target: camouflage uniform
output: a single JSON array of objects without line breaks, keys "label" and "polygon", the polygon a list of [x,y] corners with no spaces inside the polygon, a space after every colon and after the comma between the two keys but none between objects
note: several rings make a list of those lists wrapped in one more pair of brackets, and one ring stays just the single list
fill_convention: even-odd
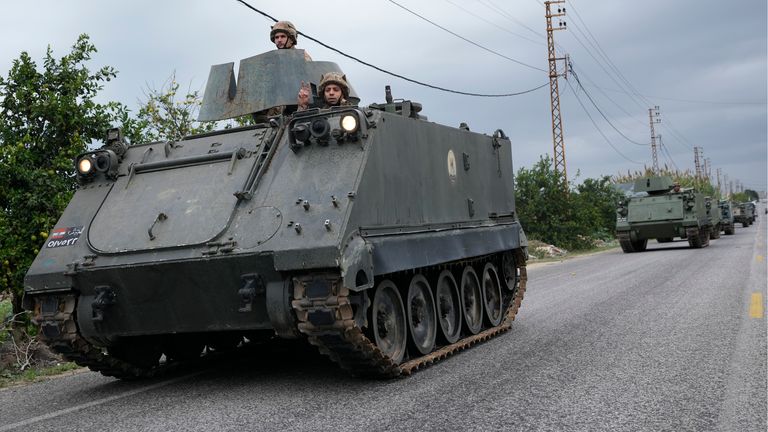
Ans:
[{"label": "camouflage uniform", "polygon": [[[320,100],[318,104],[316,104],[318,108],[326,109],[335,106],[354,106],[355,104],[349,101],[349,86],[346,80],[346,76],[337,72],[330,72],[322,75],[318,89],[318,96]],[[326,86],[329,84],[336,84],[342,89],[342,96],[337,104],[331,105],[326,101],[324,95]],[[299,111],[301,111],[308,108],[303,108],[299,107]]]}]

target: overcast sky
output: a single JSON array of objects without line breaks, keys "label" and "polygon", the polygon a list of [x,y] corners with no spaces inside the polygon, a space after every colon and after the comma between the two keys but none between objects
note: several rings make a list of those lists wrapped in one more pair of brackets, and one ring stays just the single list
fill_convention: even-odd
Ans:
[{"label": "overcast sky", "polygon": [[[729,179],[759,191],[767,190],[767,17],[766,0],[714,1],[688,0],[604,1],[570,0],[565,4],[567,30],[554,32],[558,56],[568,53],[586,94],[571,75],[559,82],[568,178],[617,174],[651,165],[649,107],[659,105],[661,122],[657,127],[665,150],[659,152],[659,164],[694,170],[694,146],[702,147],[714,177],[718,167]],[[538,0],[396,0],[399,4],[451,31],[442,30],[386,0],[249,1],[253,6],[277,18],[292,21],[304,33],[364,61],[419,81],[464,92],[495,94],[520,92],[548,83],[544,5]],[[98,0],[43,1],[3,2],[0,32],[0,74],[6,77],[12,61],[24,50],[40,63],[48,44],[58,58],[68,52],[80,33],[87,33],[99,51],[90,64],[92,70],[108,64],[119,71],[118,78],[105,86],[100,99],[120,101],[135,109],[147,86],[159,88],[174,71],[178,82],[203,92],[210,65],[239,60],[274,48],[268,37],[270,21],[234,0],[136,0],[117,2]],[[553,153],[549,87],[516,97],[488,98],[462,96],[426,88],[373,70],[300,37],[298,47],[306,49],[315,60],[334,61],[344,70],[365,105],[384,100],[384,85],[391,85],[395,97],[421,102],[430,121],[456,126],[466,121],[472,130],[489,133],[501,127],[512,140],[515,169],[532,166],[541,155]],[[609,121],[596,110],[589,96]],[[450,31],[477,44],[461,40]],[[580,104],[591,114],[596,127]]]}]

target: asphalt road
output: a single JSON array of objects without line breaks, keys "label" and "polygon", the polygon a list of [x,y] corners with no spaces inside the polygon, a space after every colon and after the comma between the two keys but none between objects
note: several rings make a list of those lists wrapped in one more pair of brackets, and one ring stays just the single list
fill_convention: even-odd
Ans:
[{"label": "asphalt road", "polygon": [[761,214],[757,224],[715,241],[707,249],[691,250],[684,241],[658,245],[652,240],[646,253],[625,254],[616,250],[555,263],[530,265],[528,291],[512,331],[406,378],[389,381],[367,381],[351,378],[310,349],[280,347],[275,353],[251,353],[169,379],[126,383],[90,372],[81,372],[21,387],[0,390],[0,431],[89,430],[131,431],[202,430],[280,430],[303,431],[419,430],[684,431],[765,431],[767,406],[766,287],[766,216]]}]

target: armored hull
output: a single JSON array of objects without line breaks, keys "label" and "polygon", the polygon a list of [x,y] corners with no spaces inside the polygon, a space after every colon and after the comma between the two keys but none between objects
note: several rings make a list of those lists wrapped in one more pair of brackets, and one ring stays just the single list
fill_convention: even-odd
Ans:
[{"label": "armored hull", "polygon": [[617,236],[624,253],[645,251],[648,239],[657,239],[659,243],[670,242],[676,237],[687,238],[691,248],[699,248],[708,246],[713,224],[711,216],[711,203],[708,198],[692,189],[684,189],[674,190],[671,177],[651,177],[638,179],[635,183],[635,191],[646,194],[627,198],[620,203],[617,212]]},{"label": "armored hull", "polygon": [[[126,378],[156,374],[208,352],[260,338],[306,339],[354,375],[397,377],[508,329],[524,296],[527,240],[515,213],[511,144],[501,130],[490,136],[428,122],[418,114],[418,106],[407,101],[357,108],[314,109],[291,116],[276,116],[269,123],[189,137],[179,142],[127,146],[113,165],[81,176],[81,185],[27,274],[25,304],[33,312],[45,342],[69,358],[108,375]],[[97,159],[112,150],[104,149],[85,156]]]}]

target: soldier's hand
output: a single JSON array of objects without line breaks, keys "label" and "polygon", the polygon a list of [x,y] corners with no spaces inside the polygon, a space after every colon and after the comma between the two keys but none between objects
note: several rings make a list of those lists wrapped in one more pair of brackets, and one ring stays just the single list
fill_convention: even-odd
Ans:
[{"label": "soldier's hand", "polygon": [[302,81],[301,86],[299,90],[297,99],[297,103],[300,109],[304,109],[308,108],[309,102],[309,98],[311,91],[309,83]]}]

